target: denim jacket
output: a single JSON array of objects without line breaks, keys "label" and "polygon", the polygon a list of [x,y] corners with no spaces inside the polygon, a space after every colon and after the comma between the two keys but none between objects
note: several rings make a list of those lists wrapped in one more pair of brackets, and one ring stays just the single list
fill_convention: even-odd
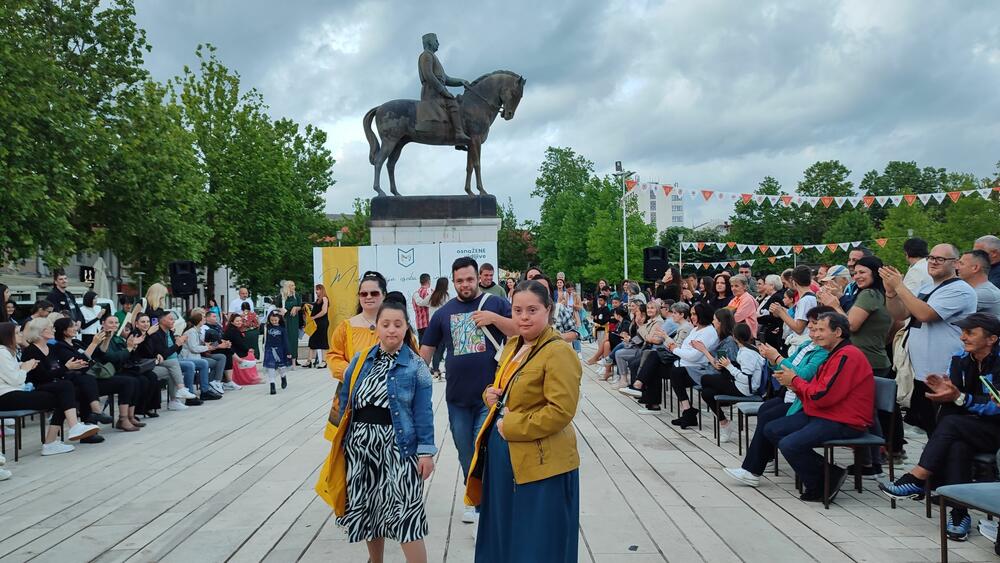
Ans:
[{"label": "denim jacket", "polygon": [[[405,344],[400,350],[395,362],[387,374],[387,387],[392,423],[401,457],[405,459],[414,455],[435,455],[437,451],[434,440],[432,399],[432,378],[427,365]],[[354,356],[344,373],[344,383],[340,391],[340,405],[347,405],[349,391],[352,386],[356,387],[370,372],[378,350],[378,345],[371,348],[363,360],[363,364],[358,376],[358,383],[351,384],[356,364],[359,360],[360,352]],[[341,409],[342,416],[346,409]]]}]

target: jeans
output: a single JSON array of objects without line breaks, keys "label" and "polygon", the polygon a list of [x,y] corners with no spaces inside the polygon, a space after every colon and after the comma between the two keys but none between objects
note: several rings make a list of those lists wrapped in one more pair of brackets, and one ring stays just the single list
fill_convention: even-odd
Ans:
[{"label": "jeans", "polygon": [[571,343],[573,348],[575,352],[580,353],[582,352],[582,345],[579,339],[578,339],[576,340],[575,340]]},{"label": "jeans", "polygon": [[228,358],[226,354],[214,353],[202,357],[201,359],[206,362],[211,373],[211,381],[222,381],[223,379],[224,372],[227,368],[227,362],[231,362],[231,360],[226,359],[232,357],[229,354]]},{"label": "jeans", "polygon": [[468,472],[474,452],[476,439],[480,430],[485,422],[488,412],[488,407],[484,404],[470,407],[447,403],[449,423],[463,473],[464,478],[467,478]]},{"label": "jeans", "polygon": [[850,439],[859,437],[865,432],[831,420],[808,416],[802,411],[773,421],[764,428],[765,436],[771,444],[776,445],[803,483],[807,492],[812,493],[821,491],[823,486],[823,471],[824,461],[823,456],[814,450],[824,442],[835,439]]},{"label": "jeans", "polygon": [[762,475],[768,465],[775,457],[774,447],[765,436],[764,429],[772,422],[785,417],[792,403],[785,403],[783,395],[763,402],[758,411],[756,428],[747,448],[746,456],[741,467],[751,473],[758,476]]},{"label": "jeans", "polygon": [[187,383],[189,391],[195,392],[193,375],[195,370],[198,373],[200,386],[202,392],[211,390],[209,383],[209,364],[204,358],[190,357],[191,358],[180,359],[179,362],[184,372],[186,364],[188,367],[184,374],[185,382]]}]

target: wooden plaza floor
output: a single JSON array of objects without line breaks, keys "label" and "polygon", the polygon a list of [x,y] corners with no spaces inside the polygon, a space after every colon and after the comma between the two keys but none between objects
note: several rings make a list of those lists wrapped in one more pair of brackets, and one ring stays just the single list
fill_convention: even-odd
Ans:
[{"label": "wooden plaza floor", "polygon": [[[15,477],[0,484],[0,562],[27,561],[75,562],[79,561],[274,562],[310,561],[365,562],[365,545],[347,543],[325,504],[312,492],[316,476],[329,447],[321,434],[334,386],[324,369],[292,371],[289,390],[269,397],[265,384],[229,392],[223,400],[180,412],[166,412],[137,434],[105,430],[106,443],[80,446],[73,453],[41,458],[35,423],[26,430],[21,461],[15,464],[8,439],[8,467]],[[721,468],[739,465],[736,443],[716,447],[708,414],[704,431],[680,431],[668,423],[671,416],[639,416],[634,401],[613,391],[587,368],[576,423],[581,456],[580,562],[734,561],[791,562],[810,561],[936,561],[939,556],[937,517],[925,519],[921,502],[900,502],[895,511],[869,480],[861,494],[845,488],[830,509],[798,500],[790,474],[766,477],[758,490],[727,481]],[[442,383],[435,383],[436,439],[440,447],[436,470],[425,486],[430,532],[427,541],[430,562],[472,562],[473,526],[461,523],[461,474],[447,424]],[[995,561],[991,543],[975,531],[980,514],[973,513],[973,532],[968,543],[949,542],[952,561]],[[397,545],[387,544],[387,561],[404,561]],[[912,464],[922,441],[918,436],[907,446]]]}]

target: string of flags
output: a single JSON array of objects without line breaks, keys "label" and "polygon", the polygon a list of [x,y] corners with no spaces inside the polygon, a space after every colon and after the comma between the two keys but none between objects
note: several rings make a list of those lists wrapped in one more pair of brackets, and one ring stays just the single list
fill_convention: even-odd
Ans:
[{"label": "string of flags", "polygon": [[988,188],[919,194],[884,195],[830,196],[773,195],[750,193],[728,192],[716,190],[681,188],[670,185],[653,182],[641,182],[626,179],[626,192],[630,193],[637,188],[641,190],[662,190],[665,196],[673,194],[682,198],[686,197],[693,200],[710,201],[729,201],[747,204],[753,203],[759,205],[769,204],[773,207],[780,206],[789,207],[793,206],[816,207],[855,207],[863,206],[868,209],[874,205],[885,207],[890,205],[899,206],[905,203],[912,207],[917,201],[922,204],[939,203],[949,200],[956,202],[963,197],[977,196],[988,200],[994,192],[1000,192],[1000,185]]},{"label": "string of flags", "polygon": [[[804,250],[817,250],[820,254],[828,251],[832,253],[840,250],[844,251],[861,246],[865,241],[838,242],[814,244],[773,245],[761,244],[748,244],[729,241],[724,242],[712,241],[703,241],[701,242],[680,242],[681,250],[701,251],[708,247],[713,247],[720,252],[725,250],[766,254],[777,256],[793,254],[799,254]],[[889,238],[878,238],[873,241],[881,247],[885,247]]]}]

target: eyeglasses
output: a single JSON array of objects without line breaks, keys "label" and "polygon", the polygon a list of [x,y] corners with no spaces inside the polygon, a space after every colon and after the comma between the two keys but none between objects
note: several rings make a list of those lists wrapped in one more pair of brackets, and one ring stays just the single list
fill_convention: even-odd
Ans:
[{"label": "eyeglasses", "polygon": [[380,290],[374,290],[372,291],[359,291],[358,296],[362,298],[367,298],[369,297],[376,298],[382,295]]},{"label": "eyeglasses", "polygon": [[957,260],[957,258],[951,258],[936,256],[927,256],[928,263],[937,264],[942,264],[951,261]]}]

